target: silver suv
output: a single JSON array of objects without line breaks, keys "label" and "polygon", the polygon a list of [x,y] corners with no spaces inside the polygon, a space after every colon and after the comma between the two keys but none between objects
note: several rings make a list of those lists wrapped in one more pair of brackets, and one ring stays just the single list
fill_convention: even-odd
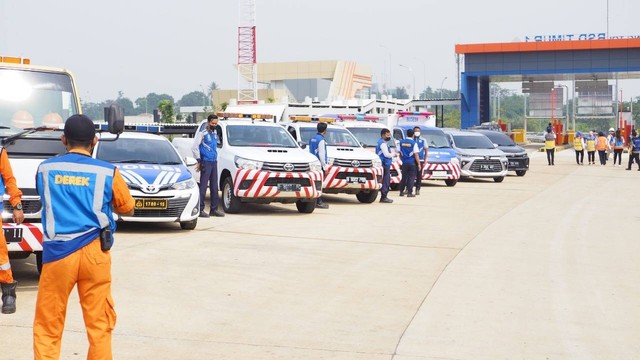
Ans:
[{"label": "silver suv", "polygon": [[461,177],[468,177],[491,178],[496,182],[502,182],[508,171],[508,161],[505,153],[497,148],[490,139],[480,133],[468,131],[446,129],[444,131],[448,138],[450,145],[454,150],[460,162],[461,172]]}]

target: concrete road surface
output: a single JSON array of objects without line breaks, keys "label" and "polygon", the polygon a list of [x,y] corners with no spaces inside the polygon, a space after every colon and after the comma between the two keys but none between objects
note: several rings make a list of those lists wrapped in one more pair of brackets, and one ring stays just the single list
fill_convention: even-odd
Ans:
[{"label": "concrete road surface", "polygon": [[[572,151],[558,152],[555,166],[547,166],[544,153],[532,153],[532,170],[523,177],[510,176],[501,184],[488,180],[467,180],[450,189],[441,183],[428,183],[417,198],[400,198],[392,191],[393,204],[359,204],[353,195],[326,196],[331,208],[308,215],[298,214],[293,205],[248,205],[242,214],[200,220],[196,231],[181,231],[176,224],[156,225],[127,224],[120,226],[113,252],[113,289],[118,317],[113,342],[115,359],[589,359],[640,359],[640,250],[638,192],[640,172],[622,167],[575,165]],[[19,285],[17,314],[0,316],[0,359],[32,359],[32,325],[38,277],[32,260],[12,262]],[[63,359],[85,359],[87,340],[75,291],[69,306],[63,342]]]}]

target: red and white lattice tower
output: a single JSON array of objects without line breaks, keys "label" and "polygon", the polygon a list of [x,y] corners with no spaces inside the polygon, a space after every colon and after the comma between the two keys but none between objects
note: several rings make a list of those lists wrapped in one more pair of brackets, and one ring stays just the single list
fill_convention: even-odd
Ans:
[{"label": "red and white lattice tower", "polygon": [[255,0],[239,0],[240,9],[239,14],[238,39],[238,103],[257,103],[258,99],[257,94],[257,74],[256,51],[255,3]]}]

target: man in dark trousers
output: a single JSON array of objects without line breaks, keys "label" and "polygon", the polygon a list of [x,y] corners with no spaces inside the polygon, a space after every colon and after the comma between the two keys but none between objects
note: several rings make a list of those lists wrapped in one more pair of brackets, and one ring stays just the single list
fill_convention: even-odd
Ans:
[{"label": "man in dark trousers", "polygon": [[[323,170],[326,174],[328,167],[328,161],[327,148],[326,141],[324,136],[327,130],[327,124],[324,122],[319,122],[317,125],[317,134],[312,137],[309,141],[309,149],[311,153],[318,158],[321,164]],[[329,205],[323,202],[322,197],[318,197],[316,204],[316,208],[324,209],[328,209]]]},{"label": "man in dark trousers", "polygon": [[407,129],[406,134],[407,138],[400,140],[399,144],[401,157],[403,163],[401,171],[402,173],[402,179],[400,183],[400,191],[399,196],[404,196],[404,190],[407,189],[407,197],[415,197],[413,191],[417,168],[420,161],[418,153],[418,147],[414,139],[413,140],[414,133],[413,129]]},{"label": "man in dark trousers", "polygon": [[[196,134],[192,148],[192,152],[197,160],[198,158],[198,164],[196,169],[200,171],[200,182],[199,186],[200,194],[200,217],[208,218],[211,215],[218,217],[226,216],[217,209],[219,204],[217,164],[217,146],[221,138],[221,132],[218,126],[218,117],[212,114],[207,117],[208,122],[208,126],[204,129]],[[207,214],[204,210],[207,187],[209,188],[210,194],[210,212]]]},{"label": "man in dark trousers", "polygon": [[376,153],[379,157],[382,163],[383,171],[382,184],[380,192],[381,192],[381,196],[380,203],[391,203],[394,201],[387,197],[389,191],[390,185],[390,168],[393,159],[393,155],[390,151],[387,143],[391,138],[391,133],[389,129],[385,128],[381,130],[381,137],[378,141],[376,147]]}]

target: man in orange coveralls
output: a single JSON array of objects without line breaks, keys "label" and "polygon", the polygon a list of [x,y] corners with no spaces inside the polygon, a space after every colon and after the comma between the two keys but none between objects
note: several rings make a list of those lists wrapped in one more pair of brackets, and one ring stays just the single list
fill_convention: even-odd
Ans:
[{"label": "man in orange coveralls", "polygon": [[[2,314],[10,314],[16,311],[16,291],[17,282],[13,279],[11,267],[8,255],[7,243],[3,231],[0,231],[0,285],[2,292]],[[17,186],[9,161],[6,150],[0,147],[0,198],[4,195],[5,187],[10,196],[9,200],[13,208],[13,220],[17,225],[21,224],[24,219],[24,215],[22,209],[21,199],[22,193]]]},{"label": "man in orange coveralls", "polygon": [[73,115],[65,122],[64,133],[61,140],[68,150],[67,154],[46,160],[39,166],[36,178],[37,189],[42,199],[43,247],[43,265],[39,286],[33,330],[34,334],[34,359],[59,359],[68,298],[71,291],[76,284],[89,341],[88,359],[112,359],[111,336],[116,320],[111,290],[111,259],[109,250],[113,240],[112,233],[116,230],[112,211],[124,215],[133,215],[134,201],[123,178],[115,166],[107,162],[93,159],[90,154],[97,141],[93,122],[85,115]]}]

